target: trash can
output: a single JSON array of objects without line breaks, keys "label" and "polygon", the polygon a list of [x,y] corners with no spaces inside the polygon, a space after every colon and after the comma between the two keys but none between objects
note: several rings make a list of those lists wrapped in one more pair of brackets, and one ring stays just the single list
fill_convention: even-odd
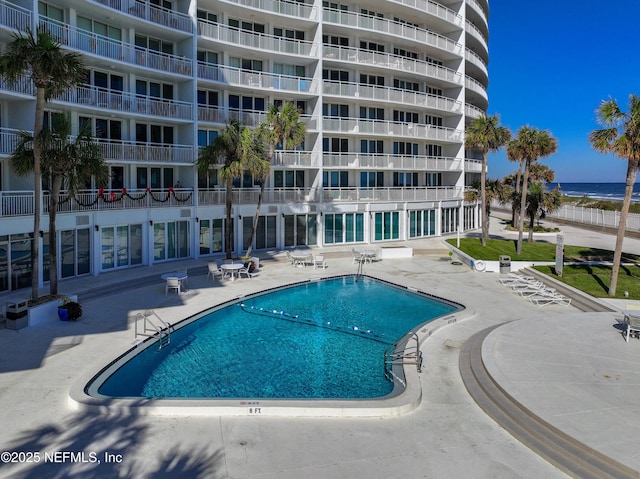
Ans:
[{"label": "trash can", "polygon": [[499,265],[500,273],[502,274],[506,274],[511,272],[511,257],[509,256],[499,256]]}]

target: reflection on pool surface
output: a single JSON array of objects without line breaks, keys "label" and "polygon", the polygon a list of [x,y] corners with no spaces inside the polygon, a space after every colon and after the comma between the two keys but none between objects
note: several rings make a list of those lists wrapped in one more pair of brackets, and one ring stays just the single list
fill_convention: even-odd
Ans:
[{"label": "reflection on pool surface", "polygon": [[351,276],[306,283],[246,298],[239,302],[199,315],[197,319],[172,333],[170,345],[160,351],[155,344],[128,360],[100,385],[101,375],[95,381],[99,395],[113,397],[178,398],[343,398],[377,398],[392,393],[394,384],[385,379],[383,358],[384,350],[421,324],[460,309],[457,305],[441,301],[366,277],[356,282]]}]

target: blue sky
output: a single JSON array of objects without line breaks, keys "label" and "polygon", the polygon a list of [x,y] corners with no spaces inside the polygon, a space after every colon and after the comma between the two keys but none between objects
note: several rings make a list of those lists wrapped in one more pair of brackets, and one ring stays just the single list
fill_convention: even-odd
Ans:
[{"label": "blue sky", "polygon": [[[606,2],[594,0],[489,0],[490,9],[489,28],[489,114],[499,113],[502,124],[510,129],[514,135],[521,126],[526,125],[549,131],[558,141],[558,152],[541,160],[555,171],[557,182],[625,182],[626,161],[593,151],[588,141],[589,131],[600,128],[594,113],[601,101],[612,97],[626,112],[629,94],[640,94],[640,44],[637,33],[640,29],[640,0],[610,0]],[[489,155],[488,178],[500,178],[516,170],[516,164],[509,162],[503,151]]]}]

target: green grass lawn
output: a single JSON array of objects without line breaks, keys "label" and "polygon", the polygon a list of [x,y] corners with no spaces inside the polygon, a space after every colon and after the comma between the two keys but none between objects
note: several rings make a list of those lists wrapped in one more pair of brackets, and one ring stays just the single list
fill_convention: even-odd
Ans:
[{"label": "green grass lawn", "polygon": [[[608,290],[610,282],[611,267],[602,265],[586,265],[582,266],[572,265],[564,265],[562,278],[555,275],[555,267],[551,266],[534,266],[535,269],[554,278],[595,297],[608,297]],[[619,272],[615,298],[620,299],[625,299],[640,300],[640,266],[627,266],[623,265]],[[629,293],[628,297],[623,296],[625,291]]]},{"label": "green grass lawn", "polygon": [[[479,238],[460,238],[460,250],[477,260],[498,261],[500,256],[505,255],[510,256],[512,261],[526,261],[555,262],[555,243],[537,242],[531,243],[523,242],[521,256],[516,255],[516,240],[508,240],[488,239],[486,248],[482,246]],[[573,266],[565,265],[563,269],[563,277],[556,277],[554,266],[536,266],[535,269],[595,297],[608,297],[608,290],[610,282],[611,267],[596,265]],[[623,299],[625,290],[629,293],[628,299],[640,299],[640,266],[622,266],[618,278],[615,298]],[[613,261],[613,251],[582,246],[564,245],[564,261]],[[639,255],[623,254],[623,261],[640,261]],[[457,239],[450,239],[446,241],[454,247],[457,243]]]}]

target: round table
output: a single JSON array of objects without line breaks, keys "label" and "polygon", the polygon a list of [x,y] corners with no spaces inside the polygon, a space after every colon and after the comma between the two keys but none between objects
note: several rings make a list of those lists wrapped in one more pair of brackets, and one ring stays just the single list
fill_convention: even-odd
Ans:
[{"label": "round table", "polygon": [[307,266],[308,262],[310,262],[312,258],[311,254],[306,253],[304,254],[291,254],[291,257],[294,262],[294,266]]},{"label": "round table", "polygon": [[160,276],[164,280],[166,280],[170,278],[174,278],[179,280],[182,281],[188,278],[188,275],[183,273],[175,272],[169,272],[171,273],[166,273]]},{"label": "round table", "polygon": [[235,280],[235,275],[239,276],[239,270],[245,267],[243,263],[233,263],[231,264],[222,264],[220,267],[222,270],[229,273],[232,281]]}]

